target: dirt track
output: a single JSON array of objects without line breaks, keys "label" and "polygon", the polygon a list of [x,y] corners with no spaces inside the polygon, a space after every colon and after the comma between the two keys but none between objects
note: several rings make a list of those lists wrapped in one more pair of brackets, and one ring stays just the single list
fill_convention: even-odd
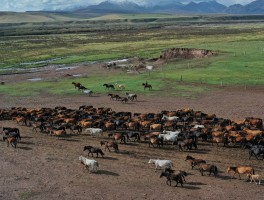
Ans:
[{"label": "dirt track", "polygon": [[[97,174],[90,174],[83,170],[78,160],[79,155],[88,156],[82,150],[84,145],[99,146],[99,141],[104,138],[95,138],[86,135],[76,136],[60,139],[38,133],[33,135],[31,128],[19,126],[22,136],[22,140],[17,149],[6,147],[6,143],[0,142],[1,159],[0,168],[1,173],[0,180],[0,199],[8,200],[19,199],[126,199],[229,199],[252,199],[259,200],[264,198],[264,180],[262,185],[249,184],[242,175],[243,180],[235,179],[230,179],[230,175],[224,173],[227,167],[233,165],[253,165],[257,173],[264,175],[264,160],[249,160],[247,151],[237,148],[227,148],[212,146],[208,144],[200,144],[197,151],[185,152],[179,152],[176,147],[168,146],[163,149],[149,148],[147,144],[131,142],[127,145],[120,145],[120,153],[106,152],[104,158],[97,158],[101,168]],[[31,108],[40,107],[54,107],[58,105],[74,108],[84,104],[99,107],[103,106],[110,107],[117,111],[148,112],[158,112],[162,110],[174,110],[188,107],[208,113],[214,113],[219,117],[234,119],[244,119],[244,117],[251,116],[264,118],[264,93],[260,90],[241,90],[225,88],[217,92],[208,94],[195,100],[176,98],[148,97],[140,96],[138,102],[126,104],[109,100],[105,95],[93,97],[85,97],[81,95],[74,97],[43,96],[26,98],[19,98],[0,96],[1,107],[22,106]],[[183,188],[176,188],[167,186],[164,178],[159,178],[160,171],[155,171],[154,167],[148,164],[149,158],[170,159],[174,162],[174,169],[187,171],[190,175],[186,177],[187,181]],[[191,170],[189,164],[183,160],[188,154],[219,166],[220,173],[217,178],[207,176],[202,177],[197,169]],[[11,121],[0,121],[0,126],[17,127],[15,123]]]}]

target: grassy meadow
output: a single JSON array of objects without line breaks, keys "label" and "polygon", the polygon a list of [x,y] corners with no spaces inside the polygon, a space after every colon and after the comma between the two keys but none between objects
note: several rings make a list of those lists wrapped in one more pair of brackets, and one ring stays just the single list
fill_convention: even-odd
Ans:
[{"label": "grassy meadow", "polygon": [[[86,24],[77,22],[65,23],[54,23],[36,24],[32,23],[15,25],[4,25],[5,31],[0,31],[0,74],[15,72],[17,68],[24,68],[41,67],[50,64],[66,64],[87,63],[93,61],[106,61],[132,57],[149,58],[157,58],[163,50],[176,47],[183,47],[215,50],[220,53],[216,56],[207,58],[184,60],[180,59],[170,60],[160,68],[150,73],[131,75],[120,71],[112,72],[111,76],[106,77],[98,72],[92,76],[80,78],[74,78],[74,81],[78,81],[98,93],[106,93],[101,84],[106,83],[122,83],[128,86],[126,90],[140,93],[144,92],[141,85],[143,81],[147,80],[155,87],[152,92],[146,91],[146,95],[157,95],[162,94],[192,98],[202,93],[214,90],[221,85],[228,86],[255,87],[264,85],[264,43],[264,25],[255,21],[251,23],[229,23],[223,15],[216,18],[205,17],[207,23],[198,24],[200,17],[196,22],[194,16],[155,15],[119,15],[103,16],[89,19]],[[64,95],[75,95],[79,93],[71,85],[72,79],[45,80],[33,83],[29,82],[8,84],[0,87],[0,93],[12,95],[37,95],[43,92]],[[8,35],[6,29],[11,33],[14,29],[23,31],[23,35]],[[56,58],[61,58],[47,63],[39,63],[29,64],[29,62],[41,61]],[[61,27],[57,34],[47,31],[53,27]],[[85,26],[85,32],[80,26]],[[188,21],[187,25],[181,23]],[[64,31],[70,29],[70,32]]]}]

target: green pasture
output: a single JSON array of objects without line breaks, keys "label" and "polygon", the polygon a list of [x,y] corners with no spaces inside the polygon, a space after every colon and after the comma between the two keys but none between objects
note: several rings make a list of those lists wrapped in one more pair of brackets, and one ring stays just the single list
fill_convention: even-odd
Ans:
[{"label": "green pasture", "polygon": [[[204,49],[208,49],[218,51],[218,55],[207,58],[193,59],[187,60],[179,59],[171,60],[159,68],[149,73],[133,75],[120,71],[112,72],[110,76],[105,77],[103,74],[97,73],[82,78],[50,79],[32,83],[30,82],[8,84],[0,86],[0,93],[17,96],[37,95],[44,92],[53,94],[64,95],[78,95],[81,93],[75,89],[71,83],[72,81],[80,82],[87,87],[97,93],[108,93],[102,85],[105,83],[121,83],[126,85],[126,91],[131,92],[143,93],[149,95],[181,96],[189,98],[195,98],[196,96],[209,91],[214,90],[220,86],[246,86],[251,87],[264,85],[264,25],[260,23],[248,24],[235,24],[233,27],[228,24],[216,24],[209,26],[177,26],[177,24],[164,28],[149,28],[149,23],[145,23],[145,28],[136,29],[121,31],[115,28],[111,28],[111,21],[105,25],[109,26],[109,30],[93,31],[84,33],[80,32],[76,29],[76,33],[68,34],[51,34],[35,35],[13,36],[1,36],[0,45],[0,74],[7,73],[6,69],[26,68],[39,67],[51,64],[68,64],[87,63],[91,61],[106,61],[132,57],[149,58],[158,58],[161,52],[169,48],[180,47]],[[142,83],[147,81],[153,85],[153,91],[143,91]],[[22,64],[25,63],[53,59],[55,58],[62,58],[45,64]],[[144,15],[122,15],[121,17],[128,19],[148,17]],[[155,17],[163,19],[172,16],[160,15]],[[99,18],[94,20],[98,21],[103,20]],[[116,15],[110,15],[115,19]],[[150,18],[155,16],[147,16]]]}]

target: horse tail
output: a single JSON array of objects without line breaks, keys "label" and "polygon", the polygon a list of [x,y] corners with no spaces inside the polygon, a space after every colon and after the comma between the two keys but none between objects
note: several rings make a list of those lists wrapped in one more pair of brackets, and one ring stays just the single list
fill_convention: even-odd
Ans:
[{"label": "horse tail", "polygon": [[254,176],[255,172],[254,169],[252,169],[252,173]]}]

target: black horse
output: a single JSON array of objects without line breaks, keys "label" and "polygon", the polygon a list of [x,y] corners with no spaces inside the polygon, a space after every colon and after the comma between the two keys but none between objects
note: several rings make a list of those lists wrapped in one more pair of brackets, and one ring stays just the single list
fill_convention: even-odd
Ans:
[{"label": "black horse", "polygon": [[127,141],[130,141],[130,138],[134,138],[134,143],[135,141],[140,142],[140,133],[134,132],[130,132],[126,134],[127,138]]},{"label": "black horse", "polygon": [[254,155],[258,161],[258,157],[262,155],[264,161],[264,146],[260,145],[254,145],[252,146],[251,147],[249,151],[249,159],[251,159],[252,155]]},{"label": "black horse", "polygon": [[98,152],[103,158],[104,153],[103,152],[100,148],[96,148],[91,146],[84,146],[84,147],[83,151],[88,150],[89,152],[88,153],[88,157],[91,152],[93,158],[93,153],[96,153],[97,154],[96,158],[97,156],[98,158]]},{"label": "black horse", "polygon": [[109,89],[107,90],[112,89],[114,90],[115,88],[113,84],[103,84],[104,87],[105,85],[105,89]]}]

